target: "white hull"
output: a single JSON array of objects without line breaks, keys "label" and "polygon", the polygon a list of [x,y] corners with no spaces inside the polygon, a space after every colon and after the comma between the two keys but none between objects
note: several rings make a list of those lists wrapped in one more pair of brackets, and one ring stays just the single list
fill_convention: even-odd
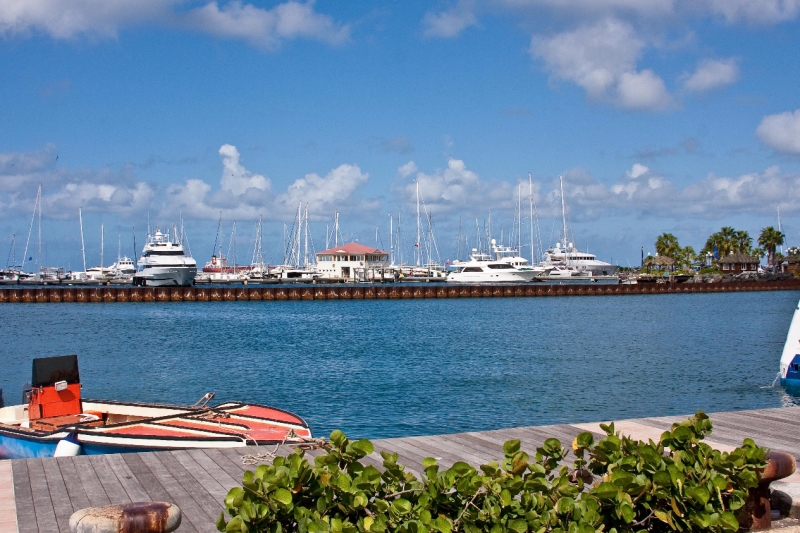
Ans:
[{"label": "white hull", "polygon": [[508,271],[486,272],[451,272],[447,277],[445,281],[455,283],[522,283],[529,282],[537,276],[540,272],[532,270],[524,271]]},{"label": "white hull", "polygon": [[150,267],[134,275],[134,284],[148,286],[191,286],[197,273],[197,267]]}]

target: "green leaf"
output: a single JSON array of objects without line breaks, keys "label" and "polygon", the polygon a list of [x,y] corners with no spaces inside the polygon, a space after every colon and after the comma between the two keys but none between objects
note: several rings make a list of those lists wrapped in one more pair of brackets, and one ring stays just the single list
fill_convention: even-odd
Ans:
[{"label": "green leaf", "polygon": [[422,460],[422,464],[423,468],[427,468],[431,466],[433,466],[437,464],[437,460],[431,457],[427,457]]},{"label": "green leaf", "polygon": [[451,533],[452,527],[449,521],[445,518],[440,516],[435,519],[431,521],[430,525],[432,529],[439,531],[442,533]]},{"label": "green leaf", "polygon": [[284,488],[280,488],[272,494],[273,499],[279,502],[285,506],[290,506],[292,503],[292,495],[290,491]]},{"label": "green leaf", "polygon": [[608,482],[602,482],[601,484],[591,490],[591,494],[598,498],[602,500],[606,500],[615,498],[619,492],[619,488],[612,483]]},{"label": "green leaf", "polygon": [[720,516],[720,524],[724,531],[731,533],[737,532],[740,526],[736,517],[733,513],[729,512],[723,512]]},{"label": "green leaf", "polygon": [[408,514],[411,510],[411,503],[407,500],[403,498],[398,498],[392,502],[392,509],[397,513],[401,515]]},{"label": "green leaf", "polygon": [[519,439],[510,440],[505,442],[503,447],[505,455],[513,455],[519,451],[521,443]]},{"label": "green leaf", "polygon": [[517,519],[513,520],[509,520],[508,527],[511,531],[518,533],[526,533],[527,529],[528,529],[528,525],[526,521],[521,519]]},{"label": "green leaf", "polygon": [[225,528],[226,533],[233,533],[242,531],[242,517],[236,516],[230,520],[227,524],[226,529]]},{"label": "green leaf", "polygon": [[221,532],[225,532],[226,528],[225,513],[221,512],[216,522],[215,523],[217,530]]},{"label": "green leaf", "polygon": [[449,469],[459,475],[464,475],[469,473],[474,470],[468,463],[464,462],[457,462]]},{"label": "green leaf", "polygon": [[343,444],[346,439],[345,434],[341,431],[337,429],[333,431],[330,435],[329,440],[333,444],[339,449]]},{"label": "green leaf", "polygon": [[573,511],[575,505],[575,501],[571,498],[565,497],[561,497],[557,502],[555,508],[556,512],[561,515],[565,515]]},{"label": "green leaf", "polygon": [[367,506],[369,500],[366,495],[362,492],[357,492],[354,497],[353,502],[354,507],[359,508],[363,508]]}]

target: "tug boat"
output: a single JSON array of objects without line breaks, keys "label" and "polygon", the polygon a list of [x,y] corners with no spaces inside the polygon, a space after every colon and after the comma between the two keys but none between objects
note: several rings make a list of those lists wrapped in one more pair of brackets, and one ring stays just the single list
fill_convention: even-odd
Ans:
[{"label": "tug boat", "polygon": [[208,405],[215,393],[208,393],[192,407],[184,406],[82,399],[77,355],[33,359],[31,387],[23,392],[24,404],[0,408],[0,459],[36,458],[72,455],[89,455],[198,448],[223,448],[280,444],[297,444],[311,441],[311,432],[306,422],[299,416],[277,408],[238,402],[225,402],[212,407]]},{"label": "tug boat", "polygon": [[781,385],[785,387],[800,388],[800,302],[799,302],[790,325],[780,362],[780,371],[779,373]]}]

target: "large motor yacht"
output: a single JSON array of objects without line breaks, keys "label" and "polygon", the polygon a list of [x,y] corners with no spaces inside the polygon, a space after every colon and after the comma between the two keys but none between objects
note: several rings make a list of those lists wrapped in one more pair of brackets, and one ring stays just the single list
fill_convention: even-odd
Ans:
[{"label": "large motor yacht", "polygon": [[145,286],[192,286],[197,271],[196,261],[185,254],[183,246],[177,238],[171,240],[169,234],[165,234],[156,229],[155,234],[149,236],[138,263],[139,269],[133,277],[134,285]]},{"label": "large motor yacht", "polygon": [[538,265],[534,266],[525,258],[520,255],[517,249],[506,246],[498,245],[493,238],[491,242],[496,261],[507,263],[522,271],[533,271],[536,278],[546,276],[554,267]]},{"label": "large motor yacht", "polygon": [[597,260],[595,255],[587,252],[580,252],[572,243],[564,242],[562,248],[562,243],[556,243],[556,247],[547,249],[544,255],[544,260],[540,265],[549,267],[554,270],[549,273],[549,277],[588,277],[611,276],[615,275],[620,266]]},{"label": "large motor yacht", "polygon": [[[519,283],[528,282],[544,272],[530,267],[523,269],[519,268],[510,262],[493,258],[489,254],[479,253],[477,249],[473,248],[469,261],[454,261],[452,265],[456,270],[449,273],[445,281],[449,282],[468,283],[487,283],[508,282]],[[492,244],[496,244],[493,239]]]}]

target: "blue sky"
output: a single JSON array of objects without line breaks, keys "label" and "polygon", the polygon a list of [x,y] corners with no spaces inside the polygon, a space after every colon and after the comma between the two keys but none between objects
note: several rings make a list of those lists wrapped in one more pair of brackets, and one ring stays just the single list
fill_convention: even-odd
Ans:
[{"label": "blue sky", "polygon": [[800,0],[477,0],[418,2],[248,2],[173,0],[5,0],[0,6],[0,253],[8,254],[13,233],[22,257],[38,185],[43,184],[44,262],[80,269],[79,206],[83,208],[88,264],[98,263],[100,223],[106,225],[106,258],[116,256],[118,236],[126,253],[131,256],[133,227],[140,247],[148,220],[163,227],[184,219],[194,256],[202,263],[210,257],[221,210],[226,241],[236,220],[239,263],[249,262],[255,220],[263,214],[266,258],[278,263],[283,257],[283,223],[291,227],[298,202],[308,203],[315,250],[324,249],[326,230],[338,210],[343,238],[373,244],[377,227],[382,248],[389,247],[389,213],[402,212],[404,257],[409,257],[415,241],[415,181],[432,216],[441,259],[454,258],[460,218],[472,247],[476,217],[481,227],[491,212],[495,238],[513,236],[517,186],[524,182],[523,214],[527,218],[528,172],[532,173],[542,239],[547,246],[558,238],[558,177],[563,174],[570,225],[578,245],[623,265],[638,263],[640,247],[649,252],[657,235],[668,230],[699,250],[709,234],[728,224],[757,236],[762,227],[776,224],[779,205],[789,245],[800,242],[800,27]]}]

